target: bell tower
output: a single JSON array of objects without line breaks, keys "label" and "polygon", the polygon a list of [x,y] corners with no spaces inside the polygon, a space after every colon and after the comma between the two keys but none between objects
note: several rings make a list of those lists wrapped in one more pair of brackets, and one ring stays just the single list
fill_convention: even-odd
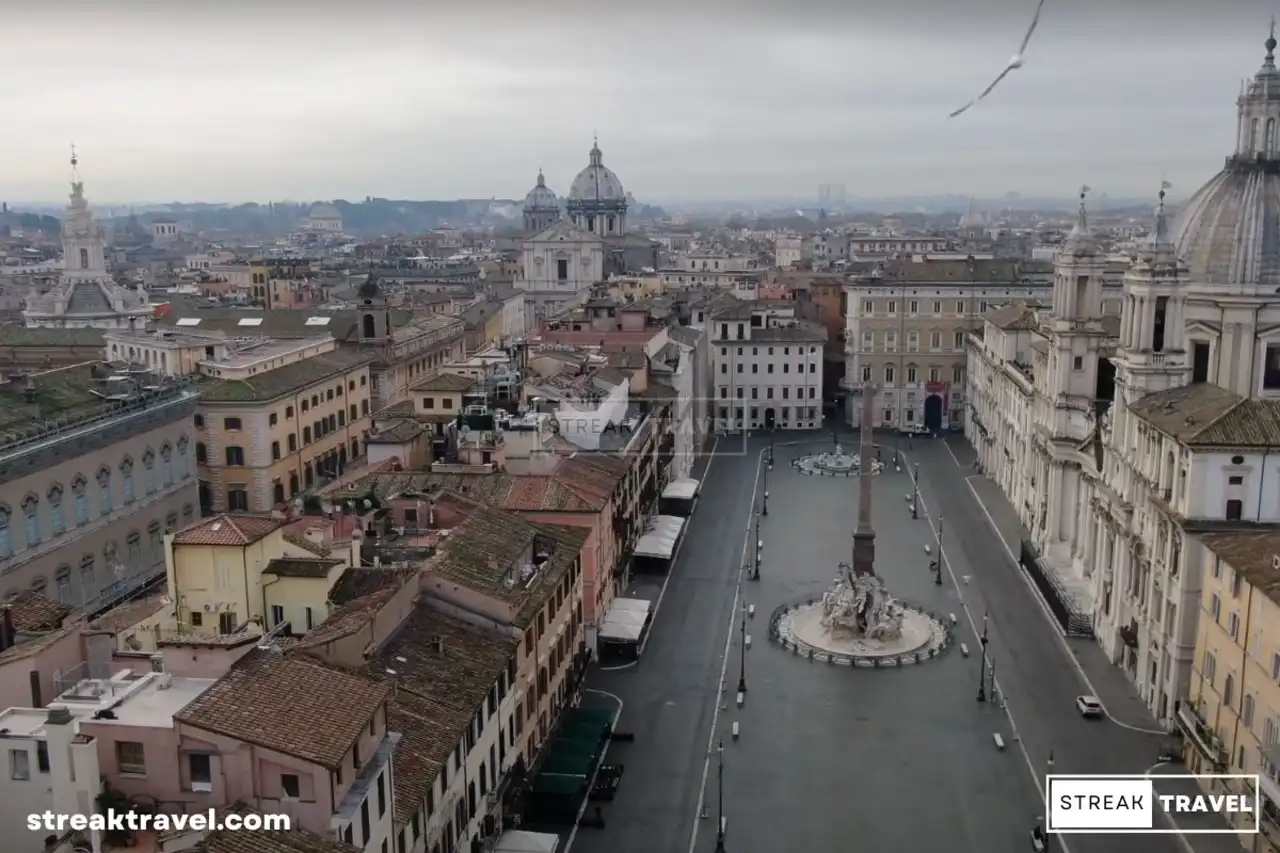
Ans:
[{"label": "bell tower", "polygon": [[358,293],[360,298],[359,319],[359,342],[363,344],[382,344],[388,342],[392,334],[391,305],[380,285],[375,271],[371,264],[366,280],[359,286]]},{"label": "bell tower", "polygon": [[1045,330],[1050,343],[1049,362],[1044,392],[1054,406],[1049,425],[1053,437],[1074,441],[1084,441],[1092,432],[1093,405],[1097,392],[1099,362],[1106,337],[1102,324],[1102,289],[1105,266],[1105,258],[1088,224],[1086,201],[1089,190],[1088,186],[1081,188],[1077,221],[1055,258],[1052,313]]}]

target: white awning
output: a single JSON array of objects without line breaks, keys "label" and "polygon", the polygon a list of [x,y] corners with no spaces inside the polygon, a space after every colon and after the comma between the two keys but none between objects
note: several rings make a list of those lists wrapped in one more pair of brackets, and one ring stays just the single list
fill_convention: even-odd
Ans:
[{"label": "white awning", "polygon": [[493,853],[555,853],[560,839],[556,834],[540,833],[518,830],[509,830],[503,834],[493,849]]},{"label": "white awning", "polygon": [[615,612],[626,611],[639,612],[647,615],[652,608],[652,603],[647,600],[625,597],[618,597],[611,603],[609,611],[611,614]]},{"label": "white awning", "polygon": [[613,624],[628,626],[636,626],[642,630],[648,620],[648,614],[643,612],[622,610],[623,611],[611,611],[602,624],[608,625]]},{"label": "white awning", "polygon": [[638,642],[643,632],[643,625],[615,621],[611,618],[600,625],[597,631],[597,638],[606,641]]},{"label": "white awning", "polygon": [[634,555],[642,557],[651,557],[670,560],[685,523],[685,519],[675,516],[660,515],[651,518],[647,532],[642,535],[636,545]]},{"label": "white awning", "polygon": [[676,479],[669,483],[663,491],[662,498],[673,499],[692,499],[696,497],[700,489],[700,481],[696,479]]}]

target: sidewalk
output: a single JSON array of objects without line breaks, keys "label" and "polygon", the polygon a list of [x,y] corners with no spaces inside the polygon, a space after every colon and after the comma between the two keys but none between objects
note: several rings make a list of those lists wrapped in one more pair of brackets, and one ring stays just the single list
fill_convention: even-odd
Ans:
[{"label": "sidewalk", "polygon": [[[1164,739],[1155,720],[1123,671],[1109,661],[1096,641],[1059,635],[1088,688],[1102,700],[1112,723],[1149,737],[1152,747],[1151,764],[1155,764]],[[974,495],[990,517],[1008,550],[1007,555],[1016,572],[1024,571],[1013,556],[1020,552],[1021,538],[1028,535],[1010,504],[994,481],[979,475],[967,475],[966,479]],[[1252,837],[1232,834],[1175,835],[1184,853],[1241,853],[1241,839],[1252,842]],[[1204,794],[1193,779],[1162,779],[1154,785],[1158,794]],[[1207,814],[1199,818],[1183,818],[1180,829],[1226,829],[1226,822],[1219,815]],[[966,442],[958,441],[948,445],[962,465],[975,457]],[[1188,772],[1182,764],[1170,764],[1153,771],[1153,775],[1173,775]],[[1058,627],[1046,613],[1046,621],[1051,629],[1057,631]],[[963,470],[957,469],[958,475],[965,476]]]},{"label": "sidewalk", "polygon": [[[1089,688],[1103,703],[1112,719],[1122,725],[1154,734],[1159,729],[1152,715],[1138,695],[1136,688],[1121,669],[1110,662],[1097,642],[1093,640],[1063,636],[1063,640]],[[968,483],[996,526],[1010,553],[1010,559],[1018,572],[1025,572],[1013,557],[1020,552],[1022,537],[1030,537],[996,483],[984,476],[973,475],[968,478]],[[1053,631],[1060,631],[1058,625],[1046,614],[1046,620]]]}]

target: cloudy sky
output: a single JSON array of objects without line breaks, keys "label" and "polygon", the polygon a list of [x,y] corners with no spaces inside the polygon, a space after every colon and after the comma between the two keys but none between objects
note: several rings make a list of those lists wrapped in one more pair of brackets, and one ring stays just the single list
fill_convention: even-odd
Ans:
[{"label": "cloudy sky", "polygon": [[650,201],[814,197],[818,183],[842,183],[857,197],[950,192],[994,196],[1008,191],[1069,197],[1082,182],[1113,195],[1152,196],[1163,176],[1187,194],[1217,170],[1234,142],[1234,101],[1241,79],[1257,72],[1273,3],[1257,0],[1189,4],[1164,0],[1049,0],[1025,66],[975,110],[952,122],[944,116],[983,88],[1018,46],[1035,0],[756,0],[648,1],[624,14],[609,0],[391,2],[153,0],[0,0],[5,73],[0,76],[0,199],[53,200],[64,196],[69,145],[76,142],[90,197],[96,203],[127,201],[502,197],[523,196],[541,166],[552,189],[564,194],[598,133],[606,161],[639,199]]}]

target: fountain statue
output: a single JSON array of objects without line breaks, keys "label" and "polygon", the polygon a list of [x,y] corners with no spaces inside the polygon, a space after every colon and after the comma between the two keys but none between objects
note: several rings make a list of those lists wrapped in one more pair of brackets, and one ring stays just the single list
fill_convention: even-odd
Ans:
[{"label": "fountain statue", "polygon": [[[792,465],[804,474],[816,474],[836,476],[856,476],[863,473],[863,454],[850,454],[837,442],[834,446],[834,451],[826,451],[801,457],[793,461]],[[884,469],[884,464],[872,455],[866,470],[871,474],[880,474]]]},{"label": "fountain statue", "polygon": [[820,625],[833,639],[854,639],[895,640],[901,637],[905,610],[887,591],[881,578],[876,575],[854,575],[851,564],[841,563],[842,574],[835,579],[832,589],[823,595]]}]

